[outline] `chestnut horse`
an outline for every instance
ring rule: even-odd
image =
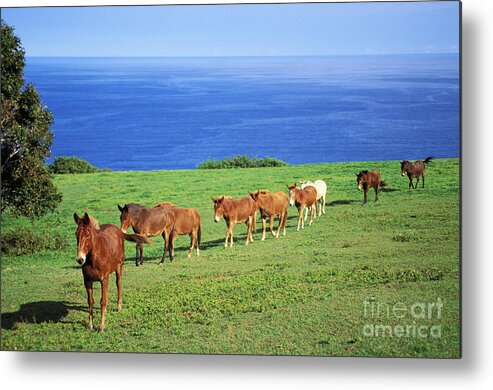
[[[317,201],[315,204],[316,209],[314,217],[320,216],[321,216],[322,212],[325,216],[325,208],[327,193],[327,186],[324,181],[319,179],[314,182],[308,181],[309,180],[300,181],[300,187],[303,189],[308,186],[314,186],[317,192]],[[307,218],[308,212],[308,207],[305,212],[304,220],[308,219]]]
[[[105,224],[100,226],[94,218],[85,213],[82,219],[74,212],[74,219],[78,227],[75,234],[77,239],[77,255],[76,260],[82,267],[84,282],[87,293],[89,309],[89,320],[88,329],[93,330],[93,282],[97,281],[101,282],[102,289],[101,298],[101,315],[100,330],[103,331],[105,327],[105,315],[108,299],[108,287],[110,274],[116,271],[116,279],[118,299],[118,304],[117,308],[120,313],[122,306],[122,298],[121,294],[122,286],[122,269],[124,261],[124,240],[135,242],[142,245],[145,243],[152,244],[147,238],[136,234],[125,234],[117,226],[110,224]]]
[[[250,195],[257,205],[260,211],[262,220],[262,241],[265,241],[266,227],[266,220],[268,216],[270,220],[270,231],[275,238],[278,238],[281,228],[283,228],[283,234],[285,237],[286,233],[287,209],[288,209],[289,199],[283,191],[271,192],[266,190],[259,191],[255,192],[249,192]],[[273,226],[273,221],[275,216],[279,216],[279,223],[277,233],[274,233]]]
[[[364,197],[363,206],[365,206],[367,202],[367,196],[369,188],[374,188],[375,192],[375,202],[378,201],[378,193],[379,187],[387,186],[386,182],[382,181],[381,176],[379,172],[375,170],[371,171],[365,170],[357,174],[356,173],[357,179],[357,184],[358,190],[364,189]]]
[[[188,234],[191,240],[188,255],[189,259],[195,246],[198,257],[200,255],[201,225],[201,217],[197,210],[193,208],[181,208],[171,203],[164,202],[156,205],[155,207],[166,207],[170,209],[174,216],[174,231],[173,235],[170,239],[173,247],[173,257],[174,255],[174,242],[178,236]]]
[[[301,224],[302,230],[304,227],[303,213],[304,209],[308,207],[310,211],[310,218],[309,225],[313,224],[314,207],[317,200],[317,193],[316,188],[312,186],[308,186],[303,189],[296,187],[296,182],[293,186],[286,185],[289,190],[289,205],[296,205],[299,213],[297,228],[298,232]]]
[[[400,162],[401,166],[401,175],[404,176],[407,174],[409,181],[409,187],[407,188],[412,188],[416,189],[419,181],[420,176],[422,179],[422,189],[425,185],[425,178],[424,176],[427,165],[433,158],[428,156],[424,161],[420,160],[416,161],[417,162],[412,163],[406,160]],[[416,178],[416,183],[413,187],[413,179]]]
[[[164,250],[160,264],[165,263],[166,251],[169,250],[170,261],[173,261],[173,244],[170,238],[173,234],[174,220],[174,216],[170,209],[163,207],[148,207],[130,203],[122,207],[118,205],[120,213],[121,230],[125,233],[131,226],[135,233],[149,237],[162,235],[164,242]],[[136,266],[143,265],[143,245],[137,242],[136,249]]]
[[[228,239],[230,236],[230,247],[233,247],[233,229],[235,224],[243,222],[247,225],[247,234],[246,245],[253,241],[252,230],[255,231],[257,205],[253,200],[247,197],[237,200],[229,197],[221,196],[217,198],[210,197],[214,203],[214,211],[215,215],[214,219],[215,223],[219,222],[221,216],[223,216],[227,226],[226,238],[224,246],[227,249]]]

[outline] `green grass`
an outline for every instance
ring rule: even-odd
[[[2,350],[105,351],[301,355],[443,357],[460,357],[459,287],[459,161],[455,159],[436,159],[428,168],[426,189],[408,190],[408,179],[401,177],[398,162],[345,163],[227,170],[120,172],[56,176],[54,181],[65,197],[58,212],[35,223],[34,228],[68,239],[70,248],[2,259]],[[81,271],[75,262],[76,250],[74,212],[80,214],[86,211],[103,223],[119,224],[118,204],[130,202],[152,205],[162,201],[197,208],[202,216],[202,244],[200,257],[187,258],[188,236],[177,239],[175,263],[159,266],[163,243],[160,237],[152,238],[154,246],[145,248],[144,267],[134,266],[135,247],[127,242],[123,282],[123,312],[116,312],[116,287],[112,275],[105,333],[86,331],[88,312]],[[246,226],[235,226],[235,247],[224,250],[225,223],[213,223],[213,204],[209,196],[229,195],[239,198],[256,189],[285,190],[287,184],[304,178],[314,180],[320,178],[328,183],[328,205],[325,215],[296,233],[296,209],[290,206],[286,237],[275,239],[270,236],[261,243],[259,229],[251,245],[245,246]],[[368,324],[396,326],[441,326],[441,337],[367,337],[363,331]],[[389,185],[376,204],[372,191],[366,208],[361,206],[363,194],[356,189],[356,171],[378,168]],[[385,311],[387,307],[437,302],[438,297],[444,302],[440,317],[417,319],[408,314],[403,319]],[[29,222],[4,216],[3,232],[31,226]],[[379,317],[365,312],[365,301],[382,307]],[[96,308],[95,323],[99,324],[100,286],[96,284]]]

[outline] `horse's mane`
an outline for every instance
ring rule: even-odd
[[[161,202],[154,206],[154,208],[163,206],[167,207],[165,206],[172,207],[176,207],[176,205],[172,203],[168,202]]]
[[[95,229],[100,230],[99,222],[93,217],[90,215],[89,214],[90,225],[92,225]]]

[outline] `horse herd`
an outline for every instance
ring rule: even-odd
[[[181,208],[168,202],[149,207],[131,203],[118,207],[120,214],[120,228],[111,224],[100,225],[94,218],[86,213],[81,218],[74,212],[74,219],[76,223],[77,255],[76,260],[82,267],[89,308],[89,329],[93,330],[93,281],[100,281],[102,286],[100,330],[104,330],[108,293],[109,276],[115,271],[118,299],[117,309],[121,312],[122,305],[121,290],[125,240],[136,243],[136,265],[142,265],[144,244],[153,245],[147,237],[162,235],[164,242],[164,250],[160,264],[164,263],[167,251],[172,262],[174,257],[174,242],[178,236],[188,234],[190,237],[189,258],[195,248],[198,257],[200,252],[201,230],[201,217],[197,210],[190,208]],[[309,225],[313,224],[313,219],[324,214],[327,197],[327,184],[321,180],[311,181],[300,181],[300,187],[295,184],[287,186],[289,193],[282,191],[273,192],[266,190],[259,190],[249,193],[249,197],[235,199],[228,196],[212,197],[214,209],[214,221],[219,222],[221,217],[225,220],[227,228],[224,248],[233,247],[233,227],[239,223],[245,223],[247,227],[246,245],[253,242],[253,234],[256,230],[257,213],[259,212],[262,220],[262,242],[266,237],[266,226],[268,218],[270,232],[277,239],[281,231],[286,235],[286,225],[289,206],[296,206],[298,211],[297,230],[304,227],[304,222],[310,213]],[[417,188],[420,176],[424,188],[424,175],[426,166],[433,158],[429,157],[423,161],[419,160],[414,163],[407,161],[401,161],[401,174],[409,177],[409,188]],[[364,206],[367,202],[367,193],[370,188],[374,188],[377,202],[379,188],[386,185],[378,171],[364,171],[356,174],[358,190],[364,190]],[[273,227],[275,218],[279,218],[276,232]],[[125,233],[131,227],[135,234]],[[418,180],[413,185],[414,178]]]

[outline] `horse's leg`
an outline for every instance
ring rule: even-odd
[[[305,212],[304,220],[307,220],[308,216],[308,209],[306,209]]]
[[[378,186],[376,186],[375,189],[375,202],[379,201],[378,200]]]
[[[256,233],[256,211],[255,211],[252,217],[252,223],[250,231],[250,242],[252,242],[254,241],[253,237],[253,233]]]
[[[117,266],[116,273],[117,298],[117,302],[118,304],[117,308],[118,312],[121,312],[122,308],[122,288],[123,262]]]
[[[420,176],[417,176],[416,180],[416,184],[415,184],[414,188],[417,189],[419,181]]]
[[[266,228],[266,217],[263,217],[262,215],[262,236],[261,241],[264,241],[265,240]]]
[[[272,235],[273,236],[275,237],[274,228],[273,230],[274,220],[274,215],[270,215],[269,224],[269,228]]]
[[[102,291],[100,304],[101,302],[101,315],[100,332],[104,331],[105,327],[105,315],[107,306],[108,298],[108,277],[106,277],[101,281]]]
[[[425,177],[423,172],[422,179],[422,188],[426,187],[425,186]]]
[[[233,232],[234,224],[235,224],[234,222],[230,222],[230,248],[233,247]]]
[[[326,195],[324,195],[322,199],[323,199],[323,202],[322,211],[325,216],[325,211],[326,199]]]
[[[364,190],[364,198],[363,205],[364,207],[367,203],[367,196],[368,190],[366,187]]]
[[[315,206],[315,209],[312,204],[312,207],[310,211],[310,217],[309,226],[311,226],[313,222],[314,216],[314,214],[315,216],[317,211]]]
[[[224,245],[225,248],[227,248],[228,244],[228,240],[230,233],[230,225],[231,224],[227,223],[227,228],[226,237]]]
[[[94,303],[93,294],[93,281],[88,278],[84,278],[84,282],[87,294],[87,300],[89,307],[89,320],[88,327],[89,331],[94,329],[93,322],[93,307]]]
[[[195,245],[195,234],[196,234],[195,230],[191,230],[193,231],[189,234],[190,238],[190,244],[188,258],[190,258],[192,254],[193,249]]]
[[[143,256],[144,250],[144,244],[139,244],[140,256],[140,265],[143,265],[143,260],[144,260]]]
[[[303,229],[303,214],[304,208],[302,205],[299,211],[299,214],[297,227],[297,231],[299,231],[300,227],[300,223]]]
[[[275,237],[278,238],[279,236],[280,231],[282,226],[284,216],[284,212],[281,212],[279,215],[279,220],[277,232]]]
[[[165,263],[166,251],[168,250],[169,246],[169,237],[166,231],[165,230],[162,234],[162,235],[164,242],[164,246],[162,258],[159,264],[163,264]]]
[[[288,214],[287,209],[286,209],[283,214],[283,236],[287,235],[286,234],[286,228],[287,218]]]
[[[139,248],[139,244],[136,244],[136,261],[135,259],[136,266],[139,266],[139,256],[140,258],[139,254],[140,252]]]
[[[247,231],[247,236],[246,240],[245,245],[248,245],[250,242],[251,229],[252,225],[252,220],[251,216],[249,216],[246,221]]]

